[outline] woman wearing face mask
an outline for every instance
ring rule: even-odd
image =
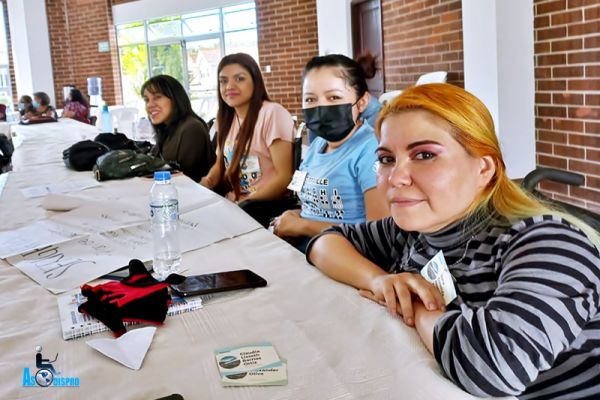
[[[600,334],[600,236],[593,228],[572,216],[543,204],[508,178],[491,115],[479,99],[459,87],[448,84],[428,84],[407,89],[382,110],[377,122],[379,171],[378,187],[389,203],[392,216],[379,221],[335,227],[322,233],[310,243],[306,257],[328,276],[360,289],[360,294],[386,307],[392,315],[400,315],[408,327],[413,327],[449,379],[471,394],[482,397],[515,395],[522,399],[600,399],[600,354],[597,347]],[[424,277],[435,279],[435,286]],[[446,294],[443,298],[438,287]]]
[[[215,156],[211,146],[206,123],[193,111],[189,98],[182,85],[173,77],[166,75],[158,75],[149,79],[142,85],[141,94],[145,103],[148,116],[154,130],[156,143],[152,150],[151,154],[174,164],[187,176],[196,181],[206,174],[214,162]]]
[[[253,217],[264,226],[268,225],[269,219],[289,207],[287,186],[292,178],[292,147],[294,124],[290,114],[280,105],[271,101],[268,96],[259,67],[250,55],[242,53],[226,55],[218,65],[219,107],[216,121],[218,136],[217,161],[208,174],[199,182],[205,186],[225,193],[228,198],[237,202]],[[270,205],[270,215],[263,212],[265,207],[255,213],[244,207],[245,200],[273,201]]]
[[[381,109],[381,106],[378,100],[375,96],[369,96],[369,100],[366,106],[359,116],[363,123],[366,122],[372,127],[374,127],[378,114]],[[367,80],[375,77],[378,69],[376,57],[375,57],[369,52],[366,53],[357,57],[356,61],[363,71]],[[311,143],[317,135],[308,128],[308,142]]]
[[[363,69],[357,62],[345,56],[336,54],[315,57],[308,62],[303,73],[303,113],[307,127],[318,136],[313,141],[299,169],[301,183],[295,188],[301,201],[301,210],[288,210],[274,220],[273,230],[275,234],[288,240],[302,251],[309,239],[324,229],[343,222],[356,223],[383,218],[390,213],[376,188],[376,153],[377,143],[372,126],[359,120],[359,114],[365,110],[370,98]]]
[[[27,113],[31,113],[35,110],[32,104],[33,102],[32,98],[28,95],[24,95],[20,97],[18,105],[18,109],[21,116],[22,119]]]
[[[56,111],[50,104],[50,99],[48,95],[44,92],[35,92],[33,95],[33,100],[32,104],[34,111],[30,115],[29,120],[43,119],[50,119],[57,120],[58,118]]]

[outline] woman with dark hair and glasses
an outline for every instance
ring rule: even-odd
[[[151,153],[169,162],[176,163],[185,175],[196,181],[208,173],[215,160],[215,155],[211,147],[207,124],[193,111],[189,98],[182,85],[173,77],[166,75],[157,75],[146,81],[141,88],[141,94],[144,100],[148,116],[154,130],[156,143]]]
[[[286,188],[290,181],[293,173],[292,156],[292,148],[294,125],[291,115],[280,104],[270,101],[259,67],[250,55],[242,53],[226,55],[218,65],[219,107],[217,115],[217,126],[218,138],[217,161],[209,173],[200,182],[210,188],[218,188],[231,199],[239,203],[245,200],[273,201],[268,208],[273,217],[291,205],[286,200],[288,193]],[[246,211],[265,226],[268,224],[270,217],[264,213],[265,207],[259,207],[262,211],[254,213],[240,204]]]
[[[90,122],[89,117],[90,109],[88,101],[84,97],[82,93],[79,89],[74,88],[70,90],[68,99],[63,110],[62,118],[69,118],[74,119],[81,122],[89,124]]]

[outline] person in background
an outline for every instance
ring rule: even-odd
[[[63,110],[62,118],[69,118],[74,119],[81,122],[89,124],[90,122],[89,116],[90,112],[90,107],[88,101],[84,97],[82,93],[79,89],[72,88],[69,93],[68,98]]]
[[[336,227],[324,232],[309,244],[307,259],[332,278],[360,289],[360,294],[388,308],[391,314],[401,316],[407,325],[413,327],[448,377],[467,392],[482,397],[515,395],[522,399],[600,399],[600,353],[597,346],[600,333],[600,235],[590,227],[574,217],[544,205],[508,178],[491,114],[479,99],[463,89],[449,84],[427,84],[406,89],[383,109],[377,122],[379,171],[378,186],[390,205],[391,217],[379,221]],[[445,297],[422,274],[442,287]]]
[[[32,104],[33,102],[32,98],[28,95],[24,95],[20,97],[18,105],[18,109],[21,116],[22,117],[24,117],[26,113],[31,113],[35,110]]]
[[[324,229],[340,223],[356,223],[383,218],[389,214],[386,203],[376,189],[376,155],[377,141],[372,127],[359,117],[367,107],[370,97],[367,89],[366,76],[360,64],[343,55],[332,54],[312,58],[304,68],[302,106],[306,124],[318,137],[312,142],[299,169],[305,176],[301,186],[297,190],[301,203],[301,209],[287,211],[273,221],[273,233],[288,240],[303,252],[309,239]]]
[[[5,104],[0,104],[0,121],[6,121],[7,119],[6,110],[7,108]]]
[[[219,106],[217,116],[217,161],[211,170],[201,181],[204,186],[221,191],[230,199],[237,202],[244,210],[264,226],[268,226],[270,219],[290,207],[289,193],[286,188],[292,177],[293,167],[292,147],[294,128],[294,123],[290,114],[280,104],[270,101],[259,67],[250,54],[238,53],[225,56],[218,65]]]
[[[375,96],[370,96],[368,104],[364,111],[360,114],[360,118],[364,121],[368,122],[371,127],[375,126],[376,121],[378,114],[381,110],[381,106],[378,100]],[[375,77],[377,70],[377,59],[369,52],[367,52],[363,55],[361,55],[356,58],[356,62],[361,66],[365,74],[365,78],[368,79]]]
[[[57,120],[58,118],[56,111],[53,106],[50,105],[50,99],[48,95],[44,92],[35,92],[33,95],[33,100],[32,104],[33,110],[25,113],[25,117],[30,120],[35,120],[50,119]]]
[[[166,75],[158,75],[149,79],[142,85],[141,92],[149,119],[153,127],[156,144],[151,151],[152,155],[160,157],[168,162],[176,164],[181,171],[196,182],[209,171],[215,160],[208,134],[208,128],[204,120],[193,111],[190,100],[182,85],[173,77]]]

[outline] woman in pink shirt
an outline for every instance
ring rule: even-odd
[[[71,118],[79,121],[85,123],[90,123],[89,117],[90,109],[89,104],[79,89],[74,88],[70,90],[70,91],[68,100],[63,109],[62,118]]]
[[[293,173],[292,156],[292,148],[294,125],[291,115],[280,104],[270,101],[259,67],[251,56],[243,53],[238,53],[225,56],[218,65],[219,105],[217,116],[217,136],[218,140],[217,161],[200,183],[207,187],[221,191],[229,198],[239,203],[246,200],[277,201],[268,206],[273,215],[278,215],[276,208],[282,211],[290,207],[288,200],[289,194],[286,188],[290,181]],[[268,225],[267,217],[254,215],[246,210],[264,225]]]

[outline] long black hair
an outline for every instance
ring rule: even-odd
[[[374,75],[369,70],[369,77],[364,67],[369,63],[374,64],[375,60],[372,56],[366,55],[358,62],[344,55],[338,54],[330,54],[322,56],[316,56],[309,60],[304,69],[302,75],[302,82],[310,70],[326,67],[335,67],[339,72],[339,77],[345,81],[354,90],[359,100],[368,90],[368,86],[366,80]],[[372,68],[376,68],[373,64]]]
[[[193,111],[190,100],[183,86],[174,78],[168,75],[156,75],[145,82],[142,86],[140,91],[142,98],[146,90],[153,94],[159,93],[171,100],[171,114],[164,123],[156,124],[152,124],[155,134],[156,144],[160,150],[166,138],[177,128],[178,124],[185,120],[189,115],[202,122],[208,133],[208,128],[204,120]]]
[[[270,101],[260,69],[256,62],[250,55],[243,53],[237,53],[228,55],[222,58],[218,66],[218,75],[226,65],[238,64],[244,68],[250,75],[252,79],[254,88],[252,96],[250,100],[248,111],[243,123],[240,128],[233,151],[233,157],[223,175],[219,177],[219,184],[224,184],[228,188],[234,190],[237,199],[240,195],[240,162],[247,157],[253,136],[259,112],[265,100]],[[221,166],[223,172],[224,162],[223,149],[232,124],[235,116],[235,109],[226,104],[220,93],[220,81],[218,81],[219,90],[217,120],[218,144],[221,151],[217,161]]]
[[[87,100],[85,98],[80,90],[73,87],[70,91],[70,101],[73,101],[78,102],[88,108],[89,108],[89,104]]]

